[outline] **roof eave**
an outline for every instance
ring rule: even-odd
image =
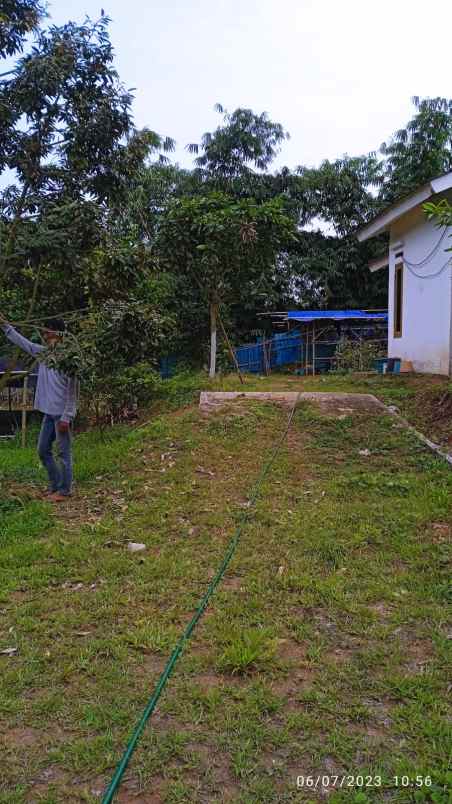
[[[384,255],[384,256],[373,260],[369,262],[369,269],[372,273],[382,269],[385,269],[389,267],[389,262],[388,255]]]
[[[365,226],[357,232],[357,237],[360,243],[390,230],[391,225],[397,220],[420,204],[428,200],[432,195],[432,189],[430,184],[423,187],[407,198],[391,207],[373,221]]]
[[[427,184],[423,186],[405,198],[394,203],[372,221],[357,232],[357,238],[359,242],[363,242],[371,238],[388,231],[393,223],[408,212],[426,201],[433,196],[452,189],[452,171],[441,176],[434,178]]]

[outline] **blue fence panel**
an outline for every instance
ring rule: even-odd
[[[235,350],[236,357],[240,370],[247,371],[254,373],[260,373],[264,367],[264,362],[263,347],[262,343],[258,343],[254,344],[250,344],[239,347]]]
[[[290,333],[283,333],[274,335],[271,339],[265,339],[265,346],[261,337],[255,344],[247,344],[236,348],[235,353],[239,367],[243,371],[247,371],[253,373],[261,373],[265,370],[266,362],[269,368],[279,367],[293,363],[300,362],[303,358],[303,340],[300,332],[296,330]],[[266,358],[265,360],[264,349],[266,350]]]
[[[272,353],[274,350],[274,366],[281,366],[293,363],[300,362],[302,355],[302,339],[300,331],[294,331],[289,334],[284,333],[276,334],[272,339]]]
[[[170,378],[175,374],[177,361],[177,356],[173,355],[161,357],[159,363],[160,375],[162,379],[166,379]]]

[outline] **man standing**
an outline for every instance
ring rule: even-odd
[[[44,362],[40,362],[34,403],[34,408],[44,414],[38,442],[38,454],[48,474],[49,484],[46,496],[54,502],[62,502],[71,495],[72,485],[72,447],[71,424],[76,414],[77,380],[48,367]],[[32,356],[36,356],[48,348],[52,348],[61,340],[65,327],[64,320],[53,319],[45,322],[43,334],[47,347],[28,340],[13,328],[0,313],[0,324],[7,338],[14,344]],[[55,461],[51,447],[57,442],[59,462]]]

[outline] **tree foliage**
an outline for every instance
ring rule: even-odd
[[[442,227],[445,226],[447,227],[452,226],[452,204],[445,198],[438,202],[429,202],[424,205],[424,209],[429,218],[437,223],[437,225]]]
[[[282,142],[289,136],[280,124],[271,121],[266,113],[258,115],[250,109],[238,108],[232,114],[225,111],[221,105],[217,103],[216,110],[223,114],[223,123],[213,132],[206,132],[201,139],[201,145],[191,143],[187,148],[192,154],[201,154],[196,157],[195,162],[201,178],[220,189],[230,189],[230,185],[252,177],[256,171],[265,171],[278,153]]]
[[[413,97],[416,113],[406,126],[395,133],[391,140],[380,147],[384,158],[384,178],[380,195],[381,202],[390,203],[414,190],[434,177],[452,170],[452,100],[439,97],[433,99]]]
[[[337,237],[345,237],[367,222],[378,211],[379,203],[376,192],[382,180],[382,165],[373,153],[366,156],[354,157],[345,156],[333,162],[327,160],[321,163],[320,167],[316,169],[301,167],[297,170],[301,180],[301,190],[307,195],[310,219],[318,218],[327,223]]]
[[[30,33],[37,29],[40,21],[45,15],[45,6],[38,0],[2,0],[2,6],[0,10],[0,58],[13,55],[23,49],[25,37]]]
[[[12,318],[24,319],[34,303],[34,316],[85,307],[88,312],[82,320],[72,319],[71,334],[51,357],[64,370],[77,371],[92,394],[113,383],[113,366],[119,373],[128,365],[144,360],[155,365],[164,341],[169,342],[166,324],[170,317],[159,310],[151,295],[162,296],[146,242],[127,225],[121,213],[150,155],[173,148],[173,142],[147,129],[136,131],[131,114],[132,93],[122,86],[113,64],[114,54],[108,34],[108,18],[102,13],[100,20],[36,29],[34,43],[16,62],[14,69],[0,76],[0,170],[8,170],[14,181],[0,192],[0,289],[2,297],[2,313]],[[17,35],[25,30],[24,3],[12,3],[16,11]],[[29,29],[37,27],[38,10],[32,23],[29,17]]]
[[[170,204],[160,227],[157,248],[162,260],[170,270],[186,274],[198,287],[199,293],[211,315],[211,337],[216,326],[216,317],[219,303],[230,304],[256,290],[274,268],[277,256],[290,240],[296,239],[293,221],[285,212],[283,200],[278,198],[258,204],[251,198],[237,200],[219,191],[204,196],[178,199]],[[211,367],[215,362],[215,354],[211,355]]]
[[[172,349],[191,356],[205,353],[210,330],[212,356],[216,351],[216,326],[225,322],[234,341],[261,327],[260,312],[293,307],[385,307],[387,297],[386,276],[368,272],[368,263],[383,246],[379,241],[359,244],[355,232],[386,205],[436,175],[452,168],[452,102],[443,98],[415,100],[415,113],[411,121],[375,153],[323,161],[318,167],[281,168],[272,172],[272,164],[288,135],[282,125],[246,107],[229,112],[217,105],[221,123],[187,148],[194,158],[193,169],[182,169],[167,159],[175,143],[148,128],[137,131],[132,118],[133,91],[124,87],[115,69],[107,17],[45,28],[45,7],[36,0],[4,0],[0,14],[0,58],[17,58],[12,68],[0,74],[0,170],[12,179],[0,192],[0,286],[3,314],[25,319],[33,303],[40,314],[53,314],[59,310],[85,308],[85,316],[72,322],[72,335],[51,359],[67,370],[77,370],[96,399],[103,388],[125,388],[138,365],[155,366],[158,356]],[[450,209],[429,209],[439,222],[450,221]]]

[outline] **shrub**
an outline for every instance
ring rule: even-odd
[[[373,369],[375,359],[386,356],[386,345],[372,341],[358,341],[347,338],[342,338],[338,344],[335,355],[335,368],[339,371],[369,371]]]

